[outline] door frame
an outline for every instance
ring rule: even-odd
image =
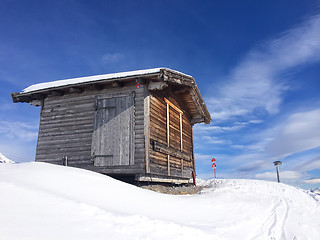
[[[132,108],[133,108],[130,115],[129,128],[129,165],[123,165],[105,166],[102,167],[112,167],[129,166],[134,165],[134,161],[135,143],[135,129],[134,131],[135,125],[135,94],[134,90],[129,92],[121,93],[108,93],[100,94],[95,96],[94,107],[93,131],[92,134],[92,143],[93,141],[94,135],[97,116],[98,110],[97,112],[98,101],[104,99],[108,99],[126,97],[132,97],[132,101],[133,103]],[[91,144],[91,160],[94,162],[96,156],[99,156],[97,155],[92,155],[92,151],[93,147]]]

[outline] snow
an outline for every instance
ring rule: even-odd
[[[138,76],[150,74],[160,73],[161,69],[166,69],[187,76],[192,77],[190,76],[177,71],[166,68],[152,68],[154,69],[149,69],[133,71],[124,72],[107,74],[98,75],[86,77],[75,78],[55,81],[36,84],[30,86],[22,90],[23,93],[27,93],[50,88],[54,88],[64,86],[72,85],[89,82],[92,82],[100,80],[114,79],[128,77]]]
[[[0,154],[0,163],[9,163],[13,164],[15,162],[9,159],[1,153]]]
[[[209,186],[199,194],[178,196],[162,194],[139,188],[113,179],[109,177],[85,170],[43,163],[4,164],[0,165],[0,240],[75,239],[79,240],[92,239],[182,239],[320,239],[320,203],[304,191],[287,185],[270,182],[253,180],[233,180],[199,181],[200,185]]]

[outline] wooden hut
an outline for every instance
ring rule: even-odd
[[[21,92],[11,94],[13,102],[27,102],[36,106],[41,106],[40,124],[36,154],[36,161],[58,164],[63,164],[63,161],[70,166],[87,169],[97,172],[114,176],[121,175],[134,176],[137,181],[171,182],[178,183],[188,182],[195,170],[192,126],[196,123],[210,123],[211,119],[205,104],[193,77],[167,68],[151,69],[62,80],[32,85]]]

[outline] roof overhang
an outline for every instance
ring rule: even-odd
[[[153,68],[155,69],[150,69],[135,71],[117,73],[91,76],[89,77],[75,78],[42,83],[32,85],[24,89],[20,92],[11,93],[13,102],[27,102],[31,104],[45,98],[49,95],[57,95],[62,94],[64,90],[69,89],[69,92],[81,92],[81,88],[92,86],[97,86],[109,83],[115,85],[121,84],[121,82],[129,81],[139,79],[143,79],[150,82],[162,82],[167,83],[175,87],[177,91],[175,94],[178,94],[185,103],[191,116],[191,121],[193,124],[203,122],[207,124],[211,123],[211,118],[206,106],[194,79],[192,76],[184,74],[180,72],[166,68]]]

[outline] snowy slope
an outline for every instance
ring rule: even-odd
[[[69,239],[174,239],[320,239],[320,203],[302,190],[287,185],[268,182],[249,180],[219,180],[215,182],[205,182],[212,185],[202,193],[190,196],[167,195],[153,192],[129,185],[99,174],[84,170],[41,163],[25,163],[21,164],[0,164],[0,240],[28,239],[32,240]]]
[[[15,162],[9,159],[1,153],[0,154],[0,163],[13,163]]]

